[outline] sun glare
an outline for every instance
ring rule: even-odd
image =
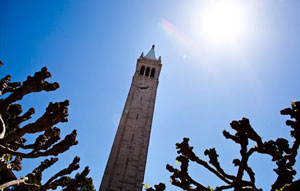
[[[235,44],[240,41],[246,31],[246,24],[245,11],[241,5],[237,3],[225,1],[220,2],[218,1],[214,1],[208,5],[204,12],[201,15],[201,30],[203,35],[205,39],[211,43],[216,44]]]

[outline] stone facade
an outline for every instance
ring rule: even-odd
[[[141,191],[145,170],[149,142],[153,115],[157,89],[159,81],[158,81],[162,65],[160,57],[157,61],[154,54],[154,45],[146,56],[141,55],[139,59],[137,59],[136,69],[125,105],[114,141],[102,180],[100,188],[100,191]]]

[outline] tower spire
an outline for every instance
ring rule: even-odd
[[[150,51],[149,51],[145,57],[146,58],[154,60],[157,60],[155,56],[155,52],[154,51],[155,45],[152,45],[152,47]]]

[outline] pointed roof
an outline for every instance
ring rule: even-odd
[[[154,50],[155,46],[156,45],[152,45],[152,47],[150,51],[149,51],[145,57],[146,58],[154,60],[157,60],[155,56]]]

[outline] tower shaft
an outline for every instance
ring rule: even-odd
[[[156,59],[154,55],[154,45],[149,53],[144,57],[143,55],[137,60],[136,69],[128,95],[126,102],[112,147],[100,187],[100,191],[141,191],[145,170],[148,148],[153,116],[155,102],[159,76],[161,68],[161,61]]]

